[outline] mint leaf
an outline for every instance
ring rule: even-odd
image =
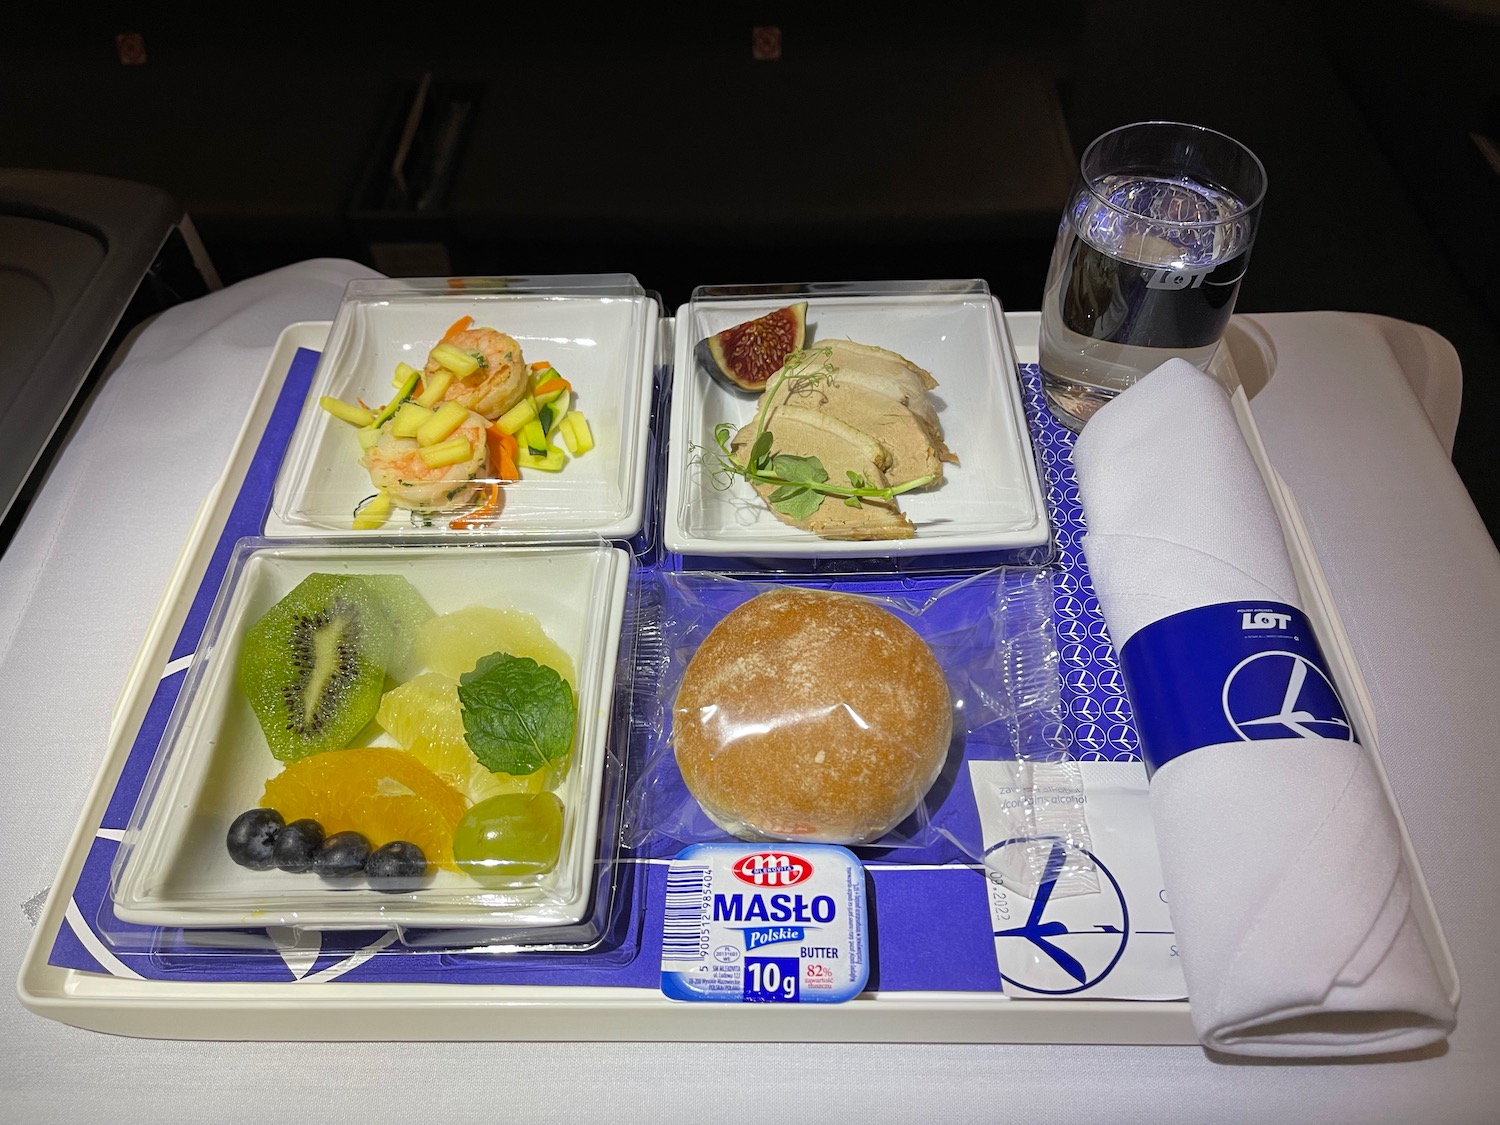
[[[817,457],[807,457],[783,453],[771,458],[771,470],[774,475],[786,481],[801,482],[825,482],[829,479],[826,471]]]
[[[478,760],[492,772],[523,776],[565,757],[572,747],[576,721],[576,706],[571,687],[555,670],[528,658],[496,653],[481,658],[473,670],[461,676],[458,692],[466,741]]]

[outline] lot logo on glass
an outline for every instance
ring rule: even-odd
[[[1290,628],[1291,614],[1262,611],[1251,611],[1247,610],[1241,612],[1241,626],[1242,630],[1267,629],[1271,628],[1285,630]]]
[[[1207,268],[1189,271],[1180,271],[1164,268],[1156,270],[1149,275],[1147,281],[1147,289],[1166,289],[1171,290],[1198,289],[1211,271]]]
[[[734,865],[733,872],[737,878],[746,883],[757,886],[792,886],[807,880],[813,873],[812,863],[798,856],[786,854],[759,854],[746,856]]]

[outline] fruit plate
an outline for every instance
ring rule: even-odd
[[[398,362],[420,369],[449,326],[469,315],[473,328],[490,327],[515,338],[528,362],[549,362],[572,385],[572,407],[586,418],[595,445],[554,472],[522,467],[519,481],[504,487],[502,511],[469,527],[472,534],[508,538],[544,538],[564,534],[592,534],[627,540],[642,528],[646,506],[647,452],[659,306],[631,275],[598,275],[353,281],[347,287],[275,486],[266,534],[364,537],[445,532],[454,516],[471,515],[483,492],[453,508],[422,515],[396,506],[381,527],[354,529],[354,511],[377,491],[362,463],[358,429],[319,406],[324,396],[351,404],[382,405],[398,393],[392,383]],[[552,444],[566,451],[560,436]]]
[[[519,928],[576,924],[589,910],[609,756],[607,747],[630,562],[629,552],[602,542],[551,546],[414,541],[358,546],[332,540],[247,539],[239,541],[111,872],[114,916],[146,926],[332,929]],[[496,887],[485,887],[456,870],[437,870],[421,889],[391,893],[372,889],[363,878],[341,888],[311,873],[250,869],[231,860],[225,834],[239,813],[259,806],[268,780],[282,772],[237,677],[247,629],[310,574],[405,576],[438,616],[476,605],[528,614],[573,663],[577,705],[576,733],[567,775],[555,791],[564,809],[559,857],[552,871]],[[379,797],[426,791],[402,773],[379,779]],[[391,747],[395,741],[373,722],[353,743]]]
[[[1050,526],[1020,392],[1016,362],[1000,307],[982,280],[699,288],[677,318],[663,538],[665,549],[679,554],[757,558],[893,557],[1034,548],[1049,542]],[[724,421],[736,430],[754,420],[758,396],[722,386],[699,360],[700,342],[723,330],[800,301],[807,301],[805,349],[816,349],[821,342],[844,338],[899,354],[932,374],[938,384],[931,396],[946,442],[961,463],[945,465],[940,486],[902,494],[897,503],[915,527],[911,538],[875,540],[828,539],[779,520],[744,479],[716,472],[714,427]]]

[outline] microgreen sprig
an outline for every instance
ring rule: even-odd
[[[717,452],[699,446],[695,454],[711,466],[711,477],[716,488],[727,489],[738,475],[751,483],[773,487],[766,499],[769,505],[794,521],[809,518],[827,496],[841,497],[846,505],[857,508],[866,500],[888,501],[900,494],[927,486],[934,477],[926,475],[895,486],[873,487],[862,473],[846,470],[847,484],[832,483],[819,458],[786,453],[772,453],[774,433],[766,428],[768,415],[783,386],[790,381],[793,393],[802,393],[832,378],[831,347],[792,352],[759,402],[746,460],[737,460],[730,444],[737,427],[722,421],[713,428]]]

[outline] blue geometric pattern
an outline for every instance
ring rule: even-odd
[[[1020,366],[1028,422],[1031,427],[1046,488],[1047,502],[1054,523],[1056,547],[1054,626],[1058,646],[1063,716],[1058,728],[1049,734],[1059,757],[1083,761],[1140,760],[1140,748],[1117,659],[1090,578],[1082,548],[1087,523],[1079,497],[1072,457],[1075,435],[1055,419],[1046,408],[1038,366],[1029,363]]]

